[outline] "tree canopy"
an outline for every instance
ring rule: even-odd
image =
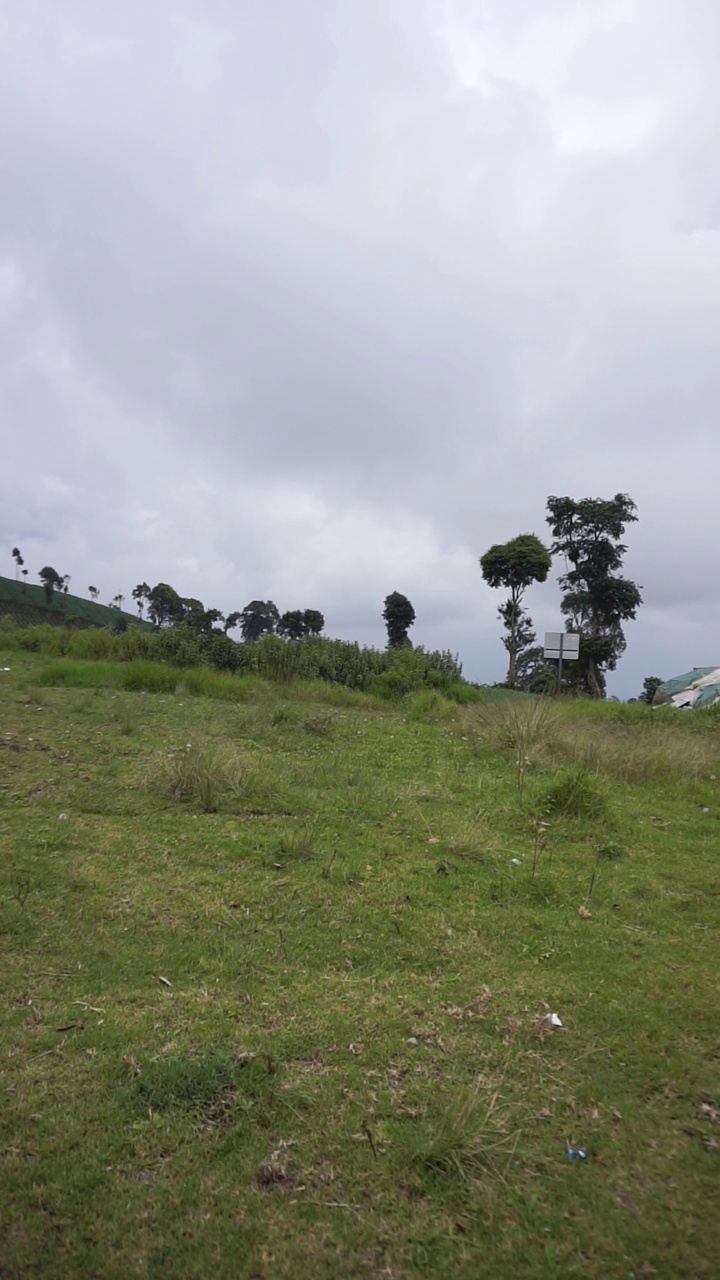
[[[410,645],[408,633],[410,627],[414,624],[416,617],[415,611],[409,599],[397,591],[387,596],[384,602],[383,617],[385,621],[388,639],[387,647],[392,648]]]
[[[259,639],[265,635],[274,634],[276,628],[280,618],[279,612],[273,601],[266,601],[254,600],[244,607],[240,616],[240,625],[242,637],[245,642],[251,642]]]

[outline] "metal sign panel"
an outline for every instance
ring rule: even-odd
[[[569,660],[577,660],[579,655],[580,634],[576,633],[562,632],[558,633],[546,633],[544,643],[544,656],[547,658]]]

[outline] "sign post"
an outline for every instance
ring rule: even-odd
[[[561,692],[562,684],[563,660],[577,660],[579,656],[579,649],[580,637],[579,633],[565,632],[546,633],[544,643],[544,656],[558,661],[558,676],[557,693]]]

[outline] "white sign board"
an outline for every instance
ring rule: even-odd
[[[544,643],[544,657],[553,659],[578,660],[579,654],[580,634],[576,633],[561,632],[559,633],[546,633]]]

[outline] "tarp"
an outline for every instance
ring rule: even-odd
[[[670,705],[679,709],[691,709],[703,706],[705,707],[720,703],[720,667],[702,667],[674,678],[661,685],[656,692],[652,706]]]

